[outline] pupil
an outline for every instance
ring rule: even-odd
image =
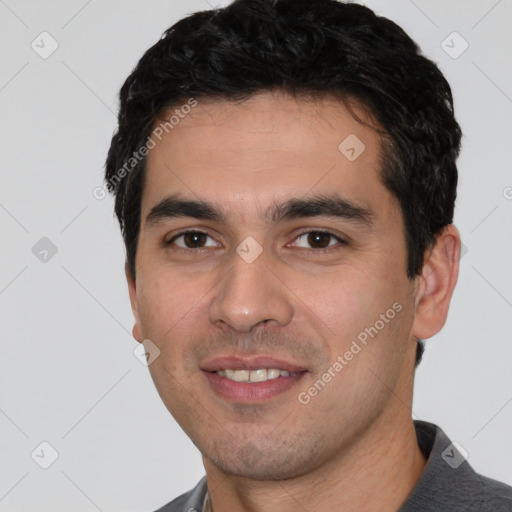
[[[204,242],[204,239],[205,235],[201,233],[188,233],[184,235],[185,246],[189,247],[193,246],[194,247],[202,246]]]
[[[330,235],[326,233],[320,232],[313,232],[308,235],[308,242],[312,247],[319,248],[323,248],[328,247],[330,239]]]

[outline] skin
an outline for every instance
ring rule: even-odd
[[[405,276],[407,259],[403,219],[398,203],[379,180],[379,135],[370,127],[359,123],[342,103],[331,98],[298,99],[276,92],[258,94],[243,102],[203,101],[148,153],[135,281],[127,272],[131,303],[135,318],[134,337],[139,341],[149,339],[161,352],[150,366],[151,377],[168,409],[202,453],[214,512],[241,510],[263,512],[343,510],[397,511],[421,476],[426,460],[418,448],[411,414],[416,340],[429,338],[443,327],[458,273],[460,237],[452,224],[441,232],[434,247],[426,253],[423,274],[412,281]],[[214,356],[267,354],[308,369],[293,388],[258,404],[236,404],[215,393],[201,370],[201,363]],[[271,222],[264,216],[269,207],[288,200],[335,192],[372,212],[371,227],[346,219],[321,216]],[[225,222],[199,220],[191,217],[165,218],[154,224],[145,220],[152,208],[166,197],[175,194],[187,199],[205,199],[226,212]],[[310,388],[365,329],[371,326],[397,302],[403,307],[320,392],[304,405],[297,396]],[[366,145],[359,158],[351,162],[338,149],[340,142],[353,133]],[[255,238],[263,252],[253,263],[247,263],[235,250],[246,237]],[[343,245],[328,236],[325,252],[308,242],[308,236],[299,234],[325,229],[348,242]],[[198,230],[208,234],[189,249],[184,238],[173,238],[185,230]],[[363,119],[366,114],[354,104],[351,109]]]

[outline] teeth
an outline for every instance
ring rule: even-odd
[[[277,369],[259,369],[248,371],[250,370],[236,370],[226,369],[224,370],[220,370],[216,372],[219,376],[224,377],[237,382],[263,382],[281,377],[295,376],[295,373]]]
[[[267,377],[270,381],[270,379],[274,379],[279,377],[281,372],[277,369],[270,369],[268,370],[267,371]]]
[[[235,370],[231,379],[237,382],[241,382],[248,381],[249,379],[250,372],[247,370]]]
[[[257,370],[252,370],[250,373],[249,380],[252,382],[262,382],[267,380],[267,370],[265,369],[259,369]]]

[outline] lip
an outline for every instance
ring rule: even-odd
[[[267,356],[245,357],[226,356],[224,357],[218,357],[200,364],[200,368],[204,371],[209,372],[214,372],[225,369],[240,370],[255,370],[264,368],[271,369],[277,369],[297,373],[307,371],[307,369],[297,364],[288,362]]]
[[[272,357],[260,356],[249,358],[244,358],[229,356],[227,357],[218,357],[202,364],[201,369],[211,388],[215,393],[230,402],[248,405],[262,403],[278,396],[295,387],[309,370],[297,364],[283,361]],[[227,369],[238,370],[256,370],[261,368],[285,370],[291,373],[286,377],[281,376],[264,382],[237,382],[218,375],[216,371]]]

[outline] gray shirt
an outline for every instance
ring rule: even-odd
[[[435,425],[421,421],[414,421],[419,447],[428,459],[423,473],[413,490],[398,512],[512,512],[512,488],[502,483],[483,476],[476,473],[442,430]],[[160,509],[156,512],[201,512],[207,488],[205,476],[194,489],[182,495]]]

